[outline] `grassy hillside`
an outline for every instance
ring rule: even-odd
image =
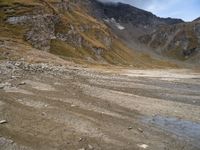
[[[163,61],[154,59],[147,55],[136,53],[129,49],[114,35],[104,23],[98,21],[94,18],[87,14],[87,10],[79,3],[75,1],[67,1],[62,2],[59,0],[0,0],[0,38],[2,42],[9,40],[11,41],[18,41],[26,47],[28,45],[36,49],[46,51],[59,56],[63,59],[70,60],[77,62],[109,64],[122,65],[131,65],[137,67],[175,66]],[[11,50],[1,46],[0,50],[1,54],[1,58],[9,58],[7,51]],[[20,50],[15,50],[16,53],[20,53]],[[28,51],[29,49],[23,48]],[[16,47],[19,45],[16,43]],[[12,53],[13,51],[8,52]]]
[[[149,35],[145,36],[141,38],[143,42],[150,46],[153,50],[157,50],[157,52],[165,56],[167,56],[175,59],[176,60],[187,61],[185,62],[192,60],[193,58],[194,57],[199,56],[200,48],[200,37],[199,39],[200,31],[200,22],[195,22],[185,23],[169,26],[165,26],[159,29],[155,32]],[[196,61],[193,61],[194,64],[200,62]]]

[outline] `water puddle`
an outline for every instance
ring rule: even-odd
[[[193,122],[176,118],[165,117],[159,116],[155,116],[153,117],[143,118],[143,122],[156,126],[166,131],[176,135],[181,138],[190,142],[195,146],[198,146],[196,147],[200,148],[200,124],[198,123]]]

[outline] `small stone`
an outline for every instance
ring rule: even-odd
[[[11,76],[11,79],[15,79],[16,77],[15,76]]]
[[[143,132],[144,131],[140,128],[138,128],[138,132],[139,130],[142,134]]]
[[[144,149],[148,148],[149,146],[145,144],[138,144],[137,146]]]
[[[20,62],[16,62],[14,65],[18,67],[22,64]]]
[[[25,85],[27,83],[24,82],[22,82],[17,85]]]
[[[14,141],[12,139],[10,143],[13,144],[14,144]]]
[[[45,116],[47,114],[44,112],[42,112],[42,116]]]
[[[93,146],[89,144],[88,147],[90,150],[93,150]]]
[[[79,148],[81,149],[77,149],[80,150],[85,150],[85,148]]]
[[[79,138],[79,142],[81,142],[83,139],[84,138]]]
[[[0,124],[4,124],[8,122],[6,120],[2,120],[1,119]]]
[[[4,85],[0,85],[0,89],[4,89]]]
[[[132,130],[134,128],[132,127],[128,127],[128,130]]]

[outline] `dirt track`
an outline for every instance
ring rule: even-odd
[[[39,68],[25,68],[21,65],[13,63],[2,62],[0,66],[0,98],[0,121],[5,119],[7,123],[0,124],[0,149],[5,150],[20,149],[49,150],[53,149],[66,150],[135,150],[139,149],[158,150],[199,150],[200,132],[200,74],[194,72],[190,70],[133,70],[121,69],[116,71],[108,70],[101,70],[78,68],[71,67],[56,69],[57,67],[50,68],[45,65]]]

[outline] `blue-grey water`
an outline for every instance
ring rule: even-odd
[[[148,124],[151,124],[165,131],[169,132],[178,136],[179,137],[188,141],[192,144],[200,149],[200,124],[191,121],[175,118],[166,117],[160,116],[156,116],[152,117],[147,117],[143,118],[143,121]]]

